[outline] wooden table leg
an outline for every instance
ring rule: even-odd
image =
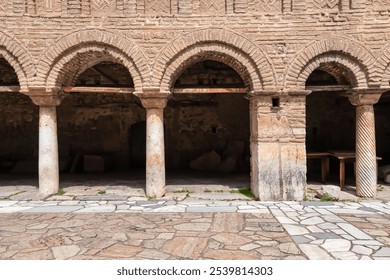
[[[345,182],[345,163],[344,159],[340,159],[340,186],[341,190],[343,190]]]

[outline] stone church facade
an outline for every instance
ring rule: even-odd
[[[353,106],[352,126],[354,131],[337,139],[354,138],[348,143],[356,152],[356,179],[357,195],[374,198],[377,184],[376,163],[377,150],[374,106],[389,89],[390,73],[390,1],[385,0],[77,0],[0,0],[0,130],[3,138],[1,154],[5,159],[25,150],[39,159],[39,189],[44,196],[56,193],[59,187],[60,153],[64,146],[94,148],[102,152],[111,151],[118,160],[128,161],[129,150],[138,151],[130,146],[130,125],[137,122],[145,122],[146,157],[146,195],[160,198],[165,192],[167,165],[179,166],[200,156],[192,152],[198,147],[205,152],[218,149],[245,139],[249,142],[240,149],[240,157],[247,155],[251,191],[260,200],[302,200],[306,189],[307,167],[307,139],[323,133],[317,146],[321,149],[321,141],[337,130],[337,126],[328,125],[329,132],[325,133],[320,125],[307,128],[307,122],[323,117],[318,113],[311,119],[306,115],[308,98],[315,93],[330,92]],[[113,138],[99,142],[99,124]],[[82,106],[95,117],[85,114],[72,123]],[[334,110],[336,115],[328,116],[329,121],[342,115],[341,111]],[[78,133],[82,136],[76,144],[70,144]],[[385,121],[380,130],[388,128]],[[380,139],[386,139],[389,130]]]

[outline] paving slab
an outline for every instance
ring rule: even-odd
[[[369,240],[373,238],[354,226],[350,224],[342,223],[337,223],[337,225],[351,235],[357,239]]]
[[[385,257],[390,258],[390,248],[383,248],[379,249],[374,255],[373,253],[373,257]]]
[[[238,193],[215,192],[214,192],[209,192],[211,193],[193,193],[189,194],[189,198],[195,199],[208,200],[252,200],[252,198],[250,198],[242,194]]]
[[[310,235],[316,238],[317,239],[337,239],[342,237],[334,233],[330,233],[328,232],[326,233],[311,233]]]
[[[73,212],[84,208],[81,206],[60,206],[56,205],[54,206],[48,206],[32,207],[28,209],[24,210],[24,212],[37,213],[58,213],[62,212],[63,213]]]
[[[323,249],[315,245],[309,244],[299,244],[298,246],[307,257],[311,260],[330,260],[334,259],[328,254],[330,253],[327,252]]]
[[[83,186],[81,181],[80,186],[66,188],[66,196],[53,196],[44,200],[37,196],[33,199],[23,196],[16,200],[0,200],[0,259],[44,258],[51,259],[177,259],[208,258],[213,259],[234,258],[261,259],[385,259],[389,258],[390,238],[390,203],[382,200],[361,200],[357,202],[262,202],[251,200],[241,200],[237,198],[238,193],[231,193],[229,189],[220,192],[216,184],[213,192],[190,193],[190,197],[185,193],[182,201],[173,199],[172,193],[158,200],[148,200],[144,195],[142,187],[134,191],[135,196],[127,196],[130,192],[123,182],[114,182],[110,185],[90,186]],[[26,186],[26,191],[38,194],[37,188]],[[18,242],[18,240],[29,240],[29,242]],[[106,191],[98,195],[97,191]]]
[[[200,207],[196,207],[190,206],[192,207],[188,207],[186,212],[214,212],[221,213],[232,212],[236,212],[238,208],[234,207],[227,207],[229,206],[223,207],[224,206],[219,207],[209,206]],[[257,208],[256,210],[258,210]]]

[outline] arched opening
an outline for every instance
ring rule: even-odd
[[[103,57],[101,55],[89,57],[88,67],[74,63],[75,68],[65,67],[72,72],[63,74],[63,87],[68,93],[58,108],[58,130],[60,165],[62,174],[61,179],[61,186],[74,186],[79,182],[93,190],[89,193],[95,195],[108,194],[111,187],[118,188],[118,186],[144,188],[145,164],[140,163],[139,154],[145,153],[145,149],[140,150],[139,144],[145,136],[135,131],[134,127],[139,123],[145,122],[145,112],[139,100],[132,92],[134,88],[133,80],[127,68],[118,61]],[[138,159],[134,157],[134,150],[137,150]],[[75,183],[73,179],[78,179]]]
[[[319,182],[326,183],[332,182],[336,185],[343,184],[354,184],[354,165],[350,164],[340,165],[340,160],[338,156],[340,153],[353,155],[355,151],[355,108],[348,99],[347,94],[347,90],[356,85],[356,81],[352,72],[344,66],[334,62],[329,62],[322,64],[310,74],[306,82],[306,88],[313,92],[306,99],[306,148],[308,157],[307,164],[307,177],[309,186],[313,183]],[[344,182],[341,178],[344,173]],[[345,171],[341,172],[343,167]]]
[[[2,192],[5,196],[17,194],[17,198],[24,194],[21,194],[32,189],[36,190],[37,185],[38,159],[37,151],[38,147],[38,107],[34,105],[28,96],[19,93],[19,81],[14,69],[5,59],[0,56],[0,136],[0,168],[0,182],[1,186],[13,186],[18,185],[17,190],[13,189],[9,194],[5,188]]]
[[[375,117],[376,143],[376,150],[377,156],[383,158],[379,163],[379,174],[378,172],[380,183],[390,184],[390,166],[390,109],[390,91],[386,91],[388,92],[383,93],[378,103],[374,105]]]
[[[191,63],[178,74],[172,88],[172,96],[165,110],[165,139],[167,179],[167,188],[176,191],[184,190],[200,192],[233,191],[237,189],[247,189],[249,185],[250,154],[249,147],[249,101],[245,98],[247,91],[247,87],[242,77],[230,66],[219,61],[207,59]]]

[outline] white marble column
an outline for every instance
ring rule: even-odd
[[[58,151],[57,128],[56,106],[40,106],[39,111],[39,191],[42,196],[46,196],[57,193],[59,189],[59,168]]]
[[[30,88],[28,94],[34,103],[39,106],[39,166],[38,170],[39,182],[39,193],[44,197],[58,192],[59,188],[59,165],[58,150],[57,127],[56,107],[60,104],[62,99],[59,94],[55,94],[52,92],[48,92],[43,88]]]
[[[364,94],[354,94],[350,99],[351,103],[356,106],[356,195],[363,197],[372,198],[376,196],[377,192],[377,169],[376,150],[375,127],[375,118],[373,105],[379,100],[381,94],[375,93],[368,93]]]
[[[137,95],[141,98],[142,105],[146,108],[147,115],[146,124],[146,197],[158,198],[164,196],[166,191],[165,188],[166,181],[165,174],[165,160],[164,129],[164,122],[163,111],[167,103],[167,94],[161,94],[158,92],[146,92]]]

